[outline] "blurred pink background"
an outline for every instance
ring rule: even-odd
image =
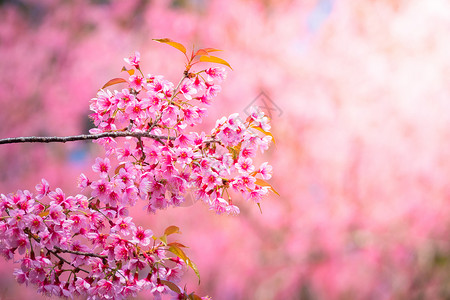
[[[250,104],[262,106],[272,117],[272,129],[277,143],[262,157],[274,166],[274,175],[270,182],[282,196],[271,196],[261,204],[263,215],[255,204],[238,201],[242,213],[238,217],[216,216],[199,203],[149,216],[137,207],[136,214],[140,222],[160,234],[169,224],[181,227],[180,241],[189,246],[188,255],[198,265],[202,280],[200,287],[192,270],[185,277],[188,288],[217,299],[450,299],[450,2],[446,0],[278,0],[174,0],[132,1],[94,0],[5,0],[0,2],[0,138],[39,135],[70,135],[84,133],[92,126],[87,119],[89,101],[106,81],[118,76],[126,58],[136,50],[141,52],[144,73],[160,74],[176,82],[184,72],[183,56],[173,48],[153,42],[152,38],[168,37],[187,46],[223,48],[220,55],[232,65],[221,94],[213,104],[202,130],[209,130],[216,118],[236,112],[244,113]],[[44,177],[55,187],[74,193],[78,174],[88,171],[100,149],[96,144],[76,142],[71,144],[26,145],[0,145],[0,194],[22,189],[31,189]],[[13,264],[1,261],[0,299],[38,298],[34,289],[18,285],[12,276]]]

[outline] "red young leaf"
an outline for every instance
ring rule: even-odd
[[[121,78],[115,78],[110,80],[101,88],[103,89],[109,86],[121,83],[126,83],[127,81],[125,79]]]

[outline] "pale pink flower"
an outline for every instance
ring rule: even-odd
[[[185,80],[181,86],[180,88],[180,92],[182,93],[186,100],[192,100],[192,95],[194,95],[197,93],[197,89],[195,88],[192,80]]]
[[[35,187],[38,193],[36,196],[36,199],[39,200],[41,199],[49,193],[49,184],[46,179],[41,179],[41,183],[37,184],[36,187]]]
[[[258,171],[259,175],[260,173],[262,177],[264,180],[269,180],[272,176],[272,167],[270,164],[269,166],[267,162],[263,162],[265,163],[262,163]]]
[[[248,174],[254,171],[255,169],[254,165],[253,167],[252,159],[250,158],[241,157],[235,165],[236,169],[242,174]]]
[[[134,67],[138,69],[139,68],[140,60],[140,53],[137,51],[135,51],[135,53],[127,58],[124,58],[124,61]]]
[[[215,67],[213,68],[209,68],[205,70],[205,72],[207,75],[207,81],[212,82],[210,81],[216,80],[219,82],[225,80],[226,76],[226,72],[225,68],[221,67]]]

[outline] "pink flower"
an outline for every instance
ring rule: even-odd
[[[140,53],[137,51],[135,51],[134,55],[132,55],[128,58],[124,58],[124,61],[137,69],[139,69],[140,59]]]
[[[94,197],[98,197],[101,201],[103,200],[107,200],[107,196],[108,197],[111,190],[110,182],[103,178],[97,181],[96,181],[91,184],[92,191],[91,196]]]
[[[66,200],[64,192],[59,188],[56,189],[56,190],[49,193],[48,196],[51,200],[53,200],[56,204],[60,204],[64,202]]]
[[[207,189],[213,189],[217,186],[222,184],[222,182],[220,178],[218,177],[216,173],[209,171],[208,173],[207,171],[203,178],[203,184],[205,184],[207,185]]]
[[[45,226],[43,220],[40,216],[36,215],[28,215],[26,216],[27,222],[31,232],[36,233],[45,229]]]
[[[90,180],[88,179],[86,175],[82,173],[79,177],[78,182],[78,187],[82,189],[83,190],[91,184]]]
[[[151,238],[153,236],[153,232],[149,229],[145,230],[140,226],[137,227],[137,228],[133,230],[133,237],[131,240],[131,242],[139,244],[143,246],[146,246],[150,244]]]
[[[144,119],[146,116],[146,110],[148,106],[148,103],[140,101],[141,102],[135,101],[133,101],[126,107],[125,111],[129,118],[133,120],[140,118]]]
[[[132,221],[132,217],[127,217],[125,218],[119,218],[116,223],[111,229],[111,232],[116,233],[120,233],[124,235],[125,236],[129,235],[133,230],[133,232],[137,229]]]
[[[135,91],[139,91],[144,87],[142,86],[146,83],[144,78],[142,76],[138,75],[133,75],[129,77],[129,84],[130,88],[134,89]]]
[[[180,91],[184,96],[186,100],[192,100],[192,95],[194,95],[197,93],[197,89],[194,87],[193,82],[192,80],[185,80],[181,86],[180,89]]]
[[[221,86],[214,84],[210,84],[212,85],[206,85],[208,86],[206,90],[205,94],[208,99],[211,99],[217,97],[217,96],[221,90]]]
[[[211,82],[211,81],[216,80],[219,82],[225,80],[226,76],[226,72],[225,68],[221,67],[215,67],[213,68],[209,68],[205,70],[205,72],[207,75],[207,80]]]
[[[41,199],[48,194],[49,190],[49,184],[46,179],[41,179],[41,183],[37,184],[36,187],[35,187],[38,193],[38,195],[36,195],[36,199],[39,200]]]
[[[100,175],[103,179],[104,178],[108,176],[108,173],[111,167],[110,160],[107,158],[101,159],[103,158],[97,157],[95,161],[95,163],[92,167],[92,170],[97,173],[100,173]]]
[[[192,162],[192,158],[194,154],[191,148],[180,148],[176,150],[176,155],[178,156],[177,161],[179,163],[183,166],[184,166],[191,163]]]
[[[248,174],[254,171],[255,168],[252,163],[252,159],[251,158],[247,158],[241,157],[235,165],[236,169],[242,174]]]
[[[259,175],[260,173],[262,177],[264,180],[269,180],[272,176],[272,167],[270,164],[269,166],[267,162],[264,162],[260,167],[258,171]]]

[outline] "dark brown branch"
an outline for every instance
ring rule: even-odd
[[[64,143],[73,141],[94,140],[107,137],[113,137],[111,138],[122,137],[135,137],[140,138],[144,137],[151,138],[157,140],[161,142],[168,139],[172,140],[176,139],[174,137],[162,136],[151,134],[147,132],[116,131],[114,132],[106,132],[98,134],[89,135],[81,135],[62,137],[21,137],[0,139],[0,144],[26,143],[44,143],[59,142]]]
[[[79,270],[89,274],[89,271],[86,270],[78,267],[75,267],[72,263],[68,261],[64,258],[59,255],[55,251],[45,248],[56,257],[65,263]]]
[[[73,254],[83,256],[84,256],[101,258],[102,259],[107,258],[107,255],[103,255],[87,252],[75,251],[73,250],[63,249],[57,246],[54,246],[55,249],[61,252]]]

